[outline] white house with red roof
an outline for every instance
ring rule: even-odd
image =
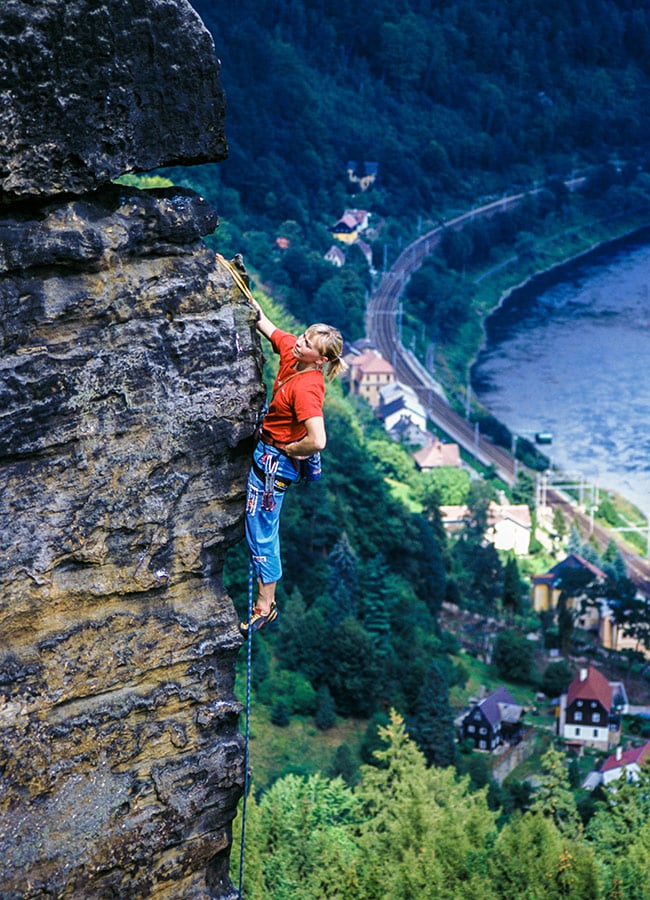
[[[606,750],[620,739],[620,719],[614,701],[623,690],[622,685],[612,683],[592,665],[582,669],[570,684],[566,694],[561,695],[558,722],[558,732],[566,741],[579,745],[587,745]],[[621,701],[625,702],[626,698],[621,696]]]
[[[624,751],[619,744],[616,748],[615,753],[608,757],[603,764],[600,771],[602,783],[606,785],[619,779],[624,775],[627,781],[636,781],[639,777],[642,765],[650,760],[650,740],[640,747],[632,748]]]
[[[345,264],[346,258],[344,251],[339,247],[335,245],[332,245],[327,252],[324,257],[327,261],[339,268]]]

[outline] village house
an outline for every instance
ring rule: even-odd
[[[602,600],[599,605],[598,638],[601,645],[605,648],[619,652],[629,650],[641,653],[650,660],[650,650],[644,646],[639,638],[633,635],[624,623],[618,622],[613,601]]]
[[[413,389],[397,382],[382,386],[379,391],[379,403],[376,415],[382,420],[387,433],[392,434],[393,429],[401,422],[408,420],[417,428],[420,434],[420,441],[426,440],[427,413]]]
[[[627,703],[624,687],[621,683],[611,683],[592,665],[582,668],[569,686],[566,694],[561,695],[557,721],[557,731],[569,744],[578,747],[586,745],[606,750],[620,740],[620,716]]]
[[[428,434],[422,430],[420,426],[413,421],[408,416],[404,415],[397,421],[387,433],[395,441],[410,446],[420,446],[428,440]]]
[[[628,782],[638,780],[642,766],[650,760],[650,740],[641,746],[624,750],[620,744],[616,748],[615,753],[607,758],[600,769],[600,780],[606,786],[624,776]]]
[[[346,258],[345,252],[339,247],[335,245],[332,245],[324,256],[325,260],[340,268],[345,264]]]
[[[650,652],[626,627],[625,623],[617,622],[615,601],[603,597],[583,608],[583,596],[575,596],[568,599],[568,605],[576,614],[576,621],[579,627],[590,632],[604,648],[616,651],[633,650],[644,654],[646,658],[650,658]],[[572,553],[554,566],[546,573],[533,576],[532,581],[533,603],[534,609],[538,612],[556,609],[563,585],[563,578],[567,572],[582,569],[592,576],[590,587],[607,586],[607,576],[598,566],[586,560],[578,554]]]
[[[342,242],[348,244],[354,243],[359,238],[359,233],[364,231],[368,226],[370,214],[368,211],[357,209],[347,209],[339,220],[330,229],[333,237]]]
[[[340,268],[345,264],[347,258],[345,252],[338,245],[332,245],[324,255],[325,260]],[[372,250],[369,244],[358,238],[351,242],[346,242],[350,246],[354,246],[358,247],[366,261],[370,271],[374,273],[372,254]]]
[[[345,377],[349,382],[351,394],[365,399],[374,408],[378,408],[380,401],[380,388],[395,382],[395,375],[393,366],[374,348],[367,348],[360,353],[352,352],[345,355],[344,359],[348,366]]]
[[[529,507],[525,504],[498,504],[492,501],[487,508],[487,525],[485,535],[485,539],[494,545],[497,550],[510,551],[518,555],[526,555],[529,551],[532,528],[532,522]],[[460,505],[452,506],[440,506],[442,523],[446,530],[452,533],[461,529],[464,525],[470,513],[467,506]]]
[[[605,585],[607,581],[607,576],[599,567],[575,553],[571,553],[555,565],[546,573],[533,576],[532,581],[533,606],[536,612],[543,612],[557,609],[558,603],[563,587],[564,580],[568,573],[578,570],[583,570],[586,574],[591,576],[591,584]],[[576,612],[578,626],[587,630],[591,629],[598,630],[599,612],[596,604],[583,610],[582,595],[577,595],[569,598],[567,602],[568,607]]]
[[[502,743],[517,743],[521,738],[523,728],[522,719],[524,708],[517,703],[505,687],[501,686],[485,698],[474,703],[468,711],[456,722],[459,726],[459,737],[462,742],[471,741],[476,749],[492,751]]]
[[[349,182],[357,186],[362,191],[366,191],[375,182],[378,172],[378,163],[371,161],[364,161],[360,162],[354,161],[348,161],[347,166],[347,171]]]
[[[427,471],[445,466],[460,467],[461,461],[459,446],[455,443],[448,443],[442,442],[439,438],[430,436],[426,445],[416,452],[413,456],[416,466],[421,471]]]

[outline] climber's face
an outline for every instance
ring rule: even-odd
[[[322,365],[327,360],[320,352],[315,343],[309,336],[309,332],[305,332],[297,338],[296,343],[293,349],[293,354],[300,362],[308,364]]]

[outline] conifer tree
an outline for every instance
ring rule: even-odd
[[[592,848],[582,842],[565,838],[551,818],[539,813],[530,812],[516,817],[504,826],[497,839],[491,858],[492,883],[498,897],[507,900],[524,897],[528,900],[548,900],[552,898],[569,898],[573,900],[598,900],[601,896],[596,858]]]
[[[328,556],[329,574],[329,591],[332,604],[331,622],[335,626],[347,617],[355,617],[356,613],[358,588],[358,563],[356,555],[349,541],[347,534],[344,530]]]
[[[417,699],[415,712],[409,724],[409,730],[430,765],[445,766],[453,765],[456,755],[454,721],[448,697],[449,687],[443,668],[439,662],[435,661],[431,664]]]
[[[378,653],[385,657],[388,652],[390,625],[390,604],[391,600],[390,589],[390,572],[385,562],[383,555],[379,553],[367,566],[364,573],[362,596],[359,612],[360,619],[366,631],[371,635]]]
[[[521,611],[521,606],[523,589],[517,561],[515,555],[510,555],[507,560],[504,571],[503,596],[503,607],[512,615],[518,615]]]
[[[531,812],[540,814],[552,820],[561,834],[570,837],[577,837],[583,828],[578,813],[575,798],[571,788],[563,754],[551,746],[541,759],[542,777],[541,784],[531,804]]]
[[[461,897],[470,900],[493,900],[495,895],[485,877],[490,849],[496,833],[494,815],[488,808],[484,791],[470,792],[468,779],[458,780],[453,768],[427,767],[424,756],[407,734],[402,718],[392,711],[390,725],[380,730],[386,746],[377,752],[379,767],[364,767],[356,795],[361,803],[363,820],[360,826],[359,891],[354,900],[375,900],[382,897],[404,900],[454,900]]]

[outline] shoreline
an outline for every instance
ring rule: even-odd
[[[537,280],[541,281],[548,278],[550,284],[557,280],[552,276],[557,276],[561,270],[580,261],[586,261],[588,257],[632,240],[646,232],[648,236],[647,243],[650,243],[650,224],[646,224],[611,238],[606,238],[596,242],[586,249],[555,263],[546,269],[541,269],[529,275],[519,282],[509,287],[501,293],[497,302],[481,320],[482,338],[481,344],[468,363],[468,372],[471,384],[472,370],[481,352],[485,347],[487,336],[487,323],[492,316],[501,310],[508,301],[515,293],[528,287]],[[482,408],[489,412],[482,404]]]
[[[650,244],[650,224],[646,224],[611,238],[605,238],[594,243],[586,249],[552,265],[531,274],[516,284],[510,286],[500,294],[498,301],[482,319],[481,326],[483,335],[481,345],[469,363],[469,375],[470,383],[473,388],[473,373],[481,353],[486,347],[488,339],[488,323],[492,316],[501,311],[517,293],[538,283],[539,287],[538,293],[566,279],[566,270],[576,264],[589,265],[592,258],[595,262],[599,254],[615,252],[629,245]],[[618,489],[616,490],[600,485],[600,490],[611,496],[617,496],[632,508],[647,528],[650,521],[650,515],[636,505],[635,501]],[[500,419],[474,394],[474,401],[478,407],[497,421],[510,433],[510,428]],[[552,467],[560,474],[564,470],[555,464],[549,456]],[[637,547],[626,541],[627,545],[633,547],[635,552],[640,552]],[[640,525],[638,533],[643,534],[644,525]]]

